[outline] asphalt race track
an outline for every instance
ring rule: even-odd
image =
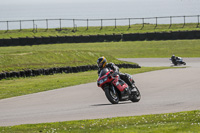
[[[104,118],[122,116],[131,116],[149,114],[166,113],[183,111],[196,110],[200,110],[200,58],[187,58],[183,60],[187,63],[187,68],[173,69],[162,70],[133,75],[137,86],[140,90],[142,96],[141,101],[137,103],[133,103],[129,101],[114,105],[110,104],[101,88],[97,88],[96,82],[69,87],[38,93],[22,96],[5,99],[0,100],[0,126],[10,126],[14,125],[38,123],[51,122],[75,120],[86,119]],[[164,58],[154,59],[147,58],[149,59],[121,59],[124,60],[131,61],[139,63],[142,66],[171,66],[169,59]]]

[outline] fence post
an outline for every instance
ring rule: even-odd
[[[198,22],[197,27],[198,29],[199,25],[199,15],[197,15]]]
[[[73,19],[73,27],[75,31],[75,19]]]
[[[157,25],[157,16],[156,18],[156,24],[154,29],[156,29]]]
[[[62,30],[61,25],[61,19],[59,19],[60,23],[60,32]]]
[[[88,24],[89,26],[88,18],[87,20],[87,31],[88,29]]]
[[[144,18],[142,18],[142,25],[141,29],[145,28],[144,27]]]
[[[22,30],[21,21],[20,19],[20,32]]]
[[[117,28],[116,23],[116,17],[115,20],[115,28]]]
[[[185,16],[183,16],[184,20],[184,23],[182,28],[184,28],[185,24]]]
[[[101,18],[101,30],[103,27],[103,20]]]
[[[46,28],[48,31],[48,19],[46,19]]]
[[[129,21],[129,28],[131,28],[130,23],[130,18],[128,19]]]
[[[33,32],[35,28],[35,24],[33,19]]]
[[[7,20],[7,32],[9,29],[9,22]]]
[[[170,24],[169,28],[171,28],[172,22],[172,16],[170,16]]]

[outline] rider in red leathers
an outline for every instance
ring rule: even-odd
[[[99,69],[98,70],[98,76],[103,68],[108,68],[119,74],[120,78],[128,84],[128,86],[132,87],[132,84],[129,79],[128,75],[124,73],[120,73],[119,70],[119,68],[113,63],[107,63],[107,61],[105,57],[104,56],[99,58],[98,57],[97,64]]]

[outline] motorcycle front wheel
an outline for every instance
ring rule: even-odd
[[[103,91],[105,91],[105,94],[108,100],[113,104],[118,104],[119,100],[119,97],[117,92],[113,92],[113,90],[109,88],[107,88]]]
[[[132,98],[130,100],[133,102],[139,102],[141,98],[141,95],[139,90],[135,85],[136,93],[135,91],[133,95],[132,93]]]

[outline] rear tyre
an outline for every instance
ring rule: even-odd
[[[141,95],[139,90],[135,85],[136,93],[135,91],[132,95],[132,98],[130,100],[133,102],[139,102],[141,98]]]
[[[103,91],[105,91],[105,94],[108,100],[113,104],[118,104],[119,100],[119,97],[117,92],[114,93],[112,89],[108,88],[107,88]]]

